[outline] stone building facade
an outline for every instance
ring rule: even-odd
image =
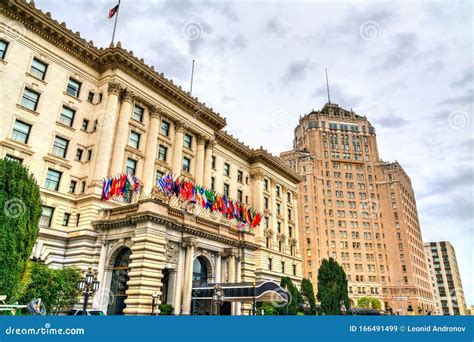
[[[437,242],[425,242],[424,249],[429,268],[430,279],[435,295],[436,308],[435,313],[441,315],[470,315],[466,303],[460,274],[457,261],[455,250],[452,244],[448,241],[441,241]]]
[[[36,178],[41,189],[43,208],[39,236],[33,254],[52,267],[76,266],[85,269],[91,266],[98,271],[101,287],[94,299],[94,305],[113,314],[150,314],[153,293],[159,296],[159,302],[173,305],[175,314],[191,314],[191,287],[201,283],[234,283],[273,280],[279,282],[282,276],[289,276],[298,284],[303,276],[299,243],[297,184],[301,178],[277,158],[262,149],[252,149],[224,131],[226,120],[218,114],[118,44],[105,49],[96,47],[30,3],[20,0],[1,0],[0,5],[0,39],[1,95],[0,156],[17,160],[28,166]],[[156,186],[157,179],[167,173],[186,178],[265,213],[265,218],[257,228],[243,231],[223,216],[164,196]],[[102,178],[126,172],[134,174],[142,185],[140,195],[129,203],[101,200]],[[228,311],[233,314],[247,313],[248,304],[233,303]]]
[[[304,275],[316,285],[318,269],[322,259],[331,257],[337,260],[345,270],[349,284],[349,296],[353,305],[363,296],[371,296],[379,299],[384,309],[400,314],[421,314],[433,310],[433,301],[426,264],[423,253],[423,247],[414,194],[409,178],[398,163],[388,163],[381,161],[378,151],[375,130],[367,118],[341,108],[335,104],[328,103],[319,111],[313,111],[301,118],[295,130],[294,149],[280,154],[291,168],[302,176],[303,180],[299,186],[299,223]]]

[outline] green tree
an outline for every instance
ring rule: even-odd
[[[322,313],[328,315],[337,315],[341,314],[340,309],[342,300],[347,310],[349,308],[348,287],[347,279],[344,270],[332,257],[328,260],[324,258],[318,271],[318,290],[317,297],[321,304]]]
[[[278,315],[278,311],[276,307],[270,302],[257,302],[256,305],[256,310],[258,315],[260,315],[263,309],[263,314],[266,315]]]
[[[364,308],[380,310],[381,308],[381,302],[376,298],[368,296],[366,296],[358,299],[357,303],[357,307]]]
[[[81,277],[81,273],[79,269],[75,267],[66,267],[62,269],[52,269],[41,262],[30,262],[23,286],[20,292],[20,302],[27,303],[36,298],[41,298],[46,310],[47,314],[52,315],[56,315],[69,309],[77,302],[79,292],[77,288],[77,284]]]
[[[17,162],[4,159],[0,159],[0,295],[7,295],[10,303],[17,299],[17,293],[21,283],[21,279],[39,231],[38,224],[41,213],[41,200],[39,188],[32,174],[29,173],[28,169]]]
[[[290,277],[283,277],[281,280],[280,286],[286,290],[289,294],[288,312],[286,307],[280,307],[278,311],[280,314],[284,315],[288,313],[290,315],[297,315],[301,305],[303,302],[301,294],[297,287],[293,283]]]
[[[301,285],[301,293],[302,297],[306,299],[308,301],[310,313],[312,315],[316,314],[316,302],[315,298],[313,285],[309,279],[303,279]]]

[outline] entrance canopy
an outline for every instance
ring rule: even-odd
[[[275,282],[273,281],[263,281],[255,284],[255,286],[251,283],[215,283],[205,284],[192,288],[192,298],[195,300],[212,300],[215,285],[220,285],[225,297],[225,301],[251,302],[253,300],[261,302],[266,301],[287,302],[289,297],[288,293]]]

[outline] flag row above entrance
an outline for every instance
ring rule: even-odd
[[[189,201],[211,211],[217,211],[224,215],[227,219],[236,219],[239,223],[238,228],[248,226],[252,228],[257,227],[260,223],[262,218],[262,214],[240,202],[231,199],[224,195],[219,194],[214,191],[195,184],[187,180],[178,178],[174,179],[171,174],[159,178],[158,183],[162,191],[168,196],[175,196],[185,201]]]

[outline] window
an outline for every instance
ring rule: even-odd
[[[51,225],[54,208],[45,206],[42,206],[42,211],[40,219],[40,226],[45,227],[50,227]]]
[[[159,145],[158,155],[158,159],[162,161],[166,162],[167,158],[167,147],[163,146],[164,145]]]
[[[65,158],[69,141],[60,137],[56,136],[53,144],[53,148],[52,153],[57,156],[64,158]]]
[[[93,103],[94,98],[95,94],[93,91],[89,91],[87,101],[91,103]]]
[[[282,273],[285,273],[285,262],[283,261],[282,260],[281,265]]]
[[[161,126],[161,134],[167,136],[169,136],[170,124],[168,122],[164,121],[162,121]]]
[[[268,258],[268,269],[271,270],[272,270],[272,259],[270,258]]]
[[[238,182],[243,183],[243,171],[238,170],[240,171],[238,171],[237,180]]]
[[[296,276],[297,271],[296,266],[297,265],[293,264],[293,275]]]
[[[264,179],[264,190],[268,191],[269,185],[268,179]]]
[[[36,58],[34,58],[31,65],[30,72],[31,75],[38,78],[42,80],[44,80],[45,75],[47,68],[47,64],[43,62]]]
[[[61,172],[52,169],[48,169],[48,170],[45,182],[45,187],[48,189],[58,191],[59,187],[59,185],[62,174]]]
[[[91,161],[92,157],[92,149],[89,149],[87,152],[87,160],[90,161]]]
[[[76,227],[79,226],[80,220],[80,213],[76,214]]]
[[[214,156],[212,156],[211,161],[211,165],[212,169],[215,169],[216,167],[216,157]]]
[[[71,95],[75,97],[79,97],[80,87],[81,89],[81,83],[71,78],[70,78],[68,82],[67,88],[66,92]]]
[[[227,198],[229,195],[229,184],[224,183],[223,189],[223,193]]]
[[[18,162],[18,163],[22,164],[23,160],[23,159],[10,155],[6,155],[4,159],[10,161],[14,162]]]
[[[144,109],[142,107],[135,105],[134,108],[132,116],[133,119],[137,121],[142,122],[143,120]]]
[[[278,186],[276,186],[276,196],[279,197],[280,197],[280,187]]]
[[[29,125],[21,121],[17,120],[16,120],[13,128],[12,135],[12,139],[21,143],[26,144],[27,144],[31,128],[31,125]]]
[[[157,185],[159,184],[159,180],[164,176],[164,173],[158,170],[156,172],[155,184]]]
[[[79,147],[76,151],[76,160],[81,161],[82,159],[82,152],[84,152],[84,150],[80,148]]]
[[[4,40],[0,40],[0,59],[3,60],[5,58],[6,52],[8,45],[9,44],[5,41]]]
[[[126,173],[131,174],[135,174],[136,171],[137,161],[128,158],[126,164]]]
[[[87,119],[83,119],[82,128],[83,130],[87,131],[89,123],[89,120]]]
[[[289,191],[287,194],[287,203],[291,203],[291,194]]]
[[[136,132],[132,131],[131,131],[129,139],[129,145],[133,147],[134,148],[138,149],[139,147],[140,138],[140,134]]]
[[[224,175],[229,176],[230,174],[230,164],[226,163],[224,163]]]
[[[240,190],[238,190],[237,195],[238,201],[242,203],[243,201],[243,192]]]
[[[25,88],[23,94],[21,101],[21,105],[26,108],[33,111],[36,111],[39,98],[40,94],[28,88]]]
[[[77,181],[75,180],[71,180],[69,189],[69,193],[70,193],[74,194],[76,191]]]
[[[215,177],[211,177],[211,190],[215,190]]]
[[[81,194],[85,193],[86,185],[86,181],[82,181],[81,184]]]
[[[188,134],[185,134],[184,137],[184,141],[183,145],[187,148],[191,149],[192,147],[192,136]]]
[[[60,120],[59,120],[61,123],[70,127],[72,127],[75,114],[75,110],[73,110],[63,105],[60,116]]]
[[[266,197],[264,197],[264,208],[267,209],[269,208],[269,199]]]
[[[182,170],[186,172],[190,172],[190,164],[191,162],[189,158],[185,157],[183,157],[183,161]]]
[[[64,226],[68,226],[70,218],[70,215],[72,214],[68,213],[64,213],[63,220],[63,221],[62,225]]]

